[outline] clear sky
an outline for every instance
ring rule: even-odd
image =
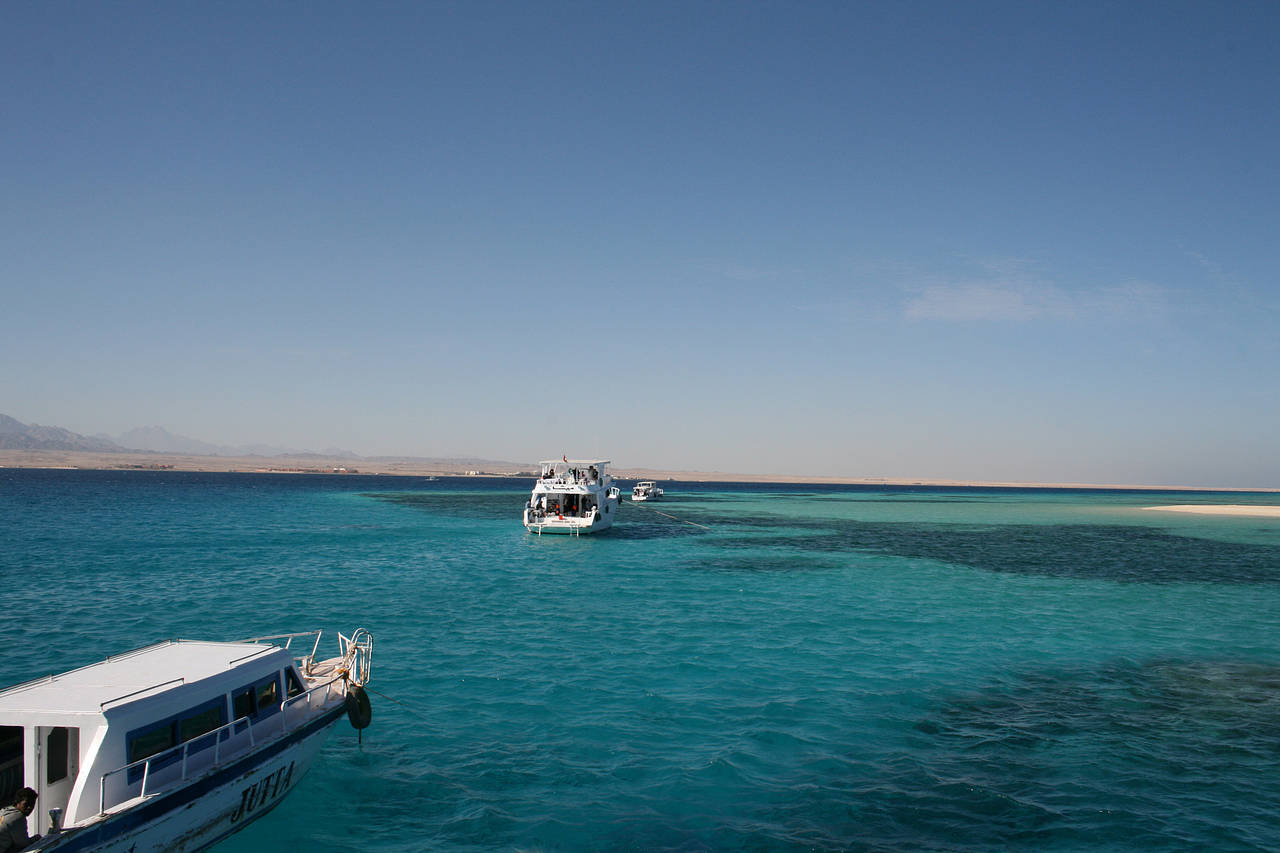
[[[820,475],[1280,487],[1280,3],[687,2],[165,3],[13,2],[0,11],[0,413],[91,434],[154,424],[204,441],[347,448],[364,455],[478,456],[514,460],[600,454],[623,466]]]

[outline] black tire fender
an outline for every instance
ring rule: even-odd
[[[345,702],[349,722],[356,730],[361,730],[369,726],[372,716],[371,703],[367,692],[361,685],[351,685],[348,690]]]

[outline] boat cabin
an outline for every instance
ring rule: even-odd
[[[586,519],[601,510],[609,512],[607,500],[611,478],[607,473],[608,460],[562,460],[541,461],[541,473],[526,508],[534,518]]]
[[[250,642],[220,643],[177,640],[163,642],[72,671],[21,684],[0,692],[0,802],[11,803],[16,790],[25,785],[38,792],[37,808],[28,820],[32,835],[50,830],[50,809],[61,809],[63,826],[69,826],[198,775],[285,730],[291,698],[304,694],[304,682],[293,655],[283,647]]]
[[[594,487],[605,487],[611,479],[607,474],[607,467],[611,462],[604,460],[571,460],[563,459],[540,462],[541,471],[539,482],[545,484],[553,484]]]

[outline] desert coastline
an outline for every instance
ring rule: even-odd
[[[1280,505],[1274,506],[1244,505],[1170,505],[1166,506],[1147,507],[1148,510],[1156,511],[1190,513],[1204,515],[1220,515],[1280,518]]]
[[[345,458],[311,454],[284,456],[220,456],[150,452],[120,453],[59,450],[24,450],[0,449],[0,468],[82,469],[87,470],[163,470],[205,472],[282,473],[339,475],[368,474],[407,476],[461,476],[469,474],[482,477],[533,476],[534,463],[384,457],[370,458]],[[910,478],[819,477],[803,475],[775,475],[746,472],[690,471],[614,467],[613,472],[619,479],[653,479],[698,482],[798,483],[901,486],[910,485],[968,487],[1137,489],[1164,491],[1280,492],[1280,488],[1250,489],[1207,486],[1156,486],[1141,484],[989,481]],[[1184,512],[1201,511],[1216,514],[1244,514],[1231,506],[1174,506],[1149,508]],[[1280,514],[1280,507],[1244,507],[1238,509],[1262,515]]]

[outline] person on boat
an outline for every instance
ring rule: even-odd
[[[27,817],[34,811],[37,792],[28,787],[23,787],[16,793],[13,805],[0,809],[0,853],[15,853],[36,842],[42,836],[28,837]]]

